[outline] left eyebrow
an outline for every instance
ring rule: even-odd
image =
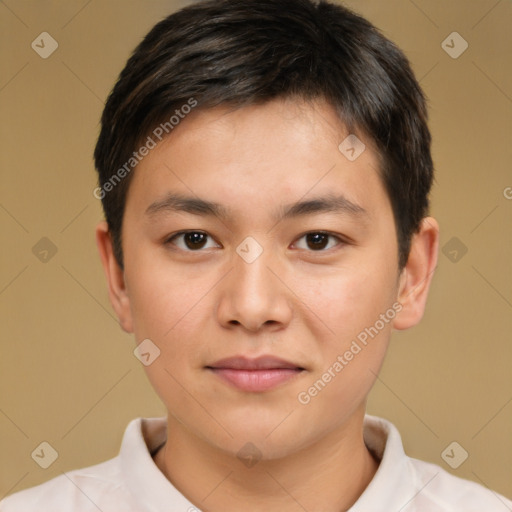
[[[295,217],[324,213],[337,213],[359,218],[369,217],[368,212],[361,206],[351,201],[343,195],[328,194],[327,196],[314,198],[300,201],[282,206],[274,215],[273,220],[278,221]],[[213,216],[225,220],[230,220],[230,211],[224,205],[196,197],[187,196],[176,193],[169,193],[162,199],[154,202],[146,209],[145,214],[151,217],[161,213],[174,212],[183,212],[201,216]]]
[[[361,206],[351,201],[343,195],[336,195],[330,194],[326,196],[313,198],[309,200],[301,201],[287,205],[282,209],[280,213],[275,216],[275,220],[279,221],[289,218],[320,213],[331,213],[343,214],[354,217],[369,217],[368,212]]]

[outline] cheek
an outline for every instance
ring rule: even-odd
[[[130,305],[134,323],[134,329],[137,340],[143,337],[154,338],[163,342],[190,328],[197,323],[198,306],[207,289],[212,287],[214,283],[213,278],[208,279],[208,275],[197,269],[192,276],[164,261],[159,264],[157,258],[148,258],[138,261],[133,267],[135,271],[129,273],[127,267],[127,280],[129,287]]]
[[[139,343],[145,339],[149,339],[158,347],[159,355],[152,363],[144,368],[151,385],[169,410],[180,410],[190,406],[182,387],[186,382],[189,389],[197,365],[198,341],[202,338],[197,334],[201,329],[199,316],[205,314],[204,308],[206,303],[202,299],[209,284],[203,279],[195,278],[170,268],[169,264],[156,265],[152,257],[152,264],[141,259],[132,268],[141,269],[130,273],[127,264],[127,281],[129,285],[130,303],[133,319],[135,340]]]
[[[342,268],[328,274],[318,274],[309,278],[304,275],[301,281],[296,281],[297,296],[310,310],[309,316],[316,336],[324,337],[332,337],[339,349],[339,342],[353,338],[366,327],[372,325],[378,320],[380,315],[390,308],[394,300],[394,287],[393,274],[374,261],[367,269],[363,266]]]
[[[337,293],[331,289],[324,293],[318,306],[324,313],[323,321],[334,331],[335,335],[317,337],[315,347],[321,354],[314,371],[302,387],[296,399],[303,414],[310,418],[323,418],[321,423],[332,427],[345,421],[362,403],[372,387],[383,362],[389,342],[391,331],[391,321],[395,311],[392,307],[391,295],[382,291],[382,283],[376,283],[374,279],[361,280],[353,276],[335,282],[343,291]],[[387,322],[379,316],[388,312]]]
[[[395,300],[395,274],[390,270],[395,260],[377,259],[368,259],[368,266],[361,259],[358,266],[341,271],[335,276],[326,277],[325,281],[318,281],[318,292],[310,297],[318,302],[315,311],[336,334],[324,339],[324,343],[317,344],[317,348],[322,351],[322,363],[308,383],[309,387],[303,389],[301,405],[306,408],[305,413],[313,415],[317,414],[330,416],[333,422],[342,420],[341,415],[347,415],[359,405],[371,388],[383,362],[388,345],[392,326],[392,320],[396,314],[393,304]],[[337,404],[334,409],[329,404]]]
[[[315,287],[310,289],[310,295],[303,301],[309,304],[315,315],[311,316],[313,334],[317,342],[315,347],[320,353],[319,364],[310,379],[312,410],[318,407],[318,411],[330,401],[339,405],[341,410],[347,411],[358,404],[369,391],[382,364],[388,346],[392,325],[392,320],[397,312],[393,309],[394,297],[394,274],[390,270],[391,266],[384,258],[380,260],[372,258],[366,267],[360,259],[360,265],[342,269],[334,275],[326,276],[315,280]],[[324,325],[329,326],[329,332],[325,329]]]

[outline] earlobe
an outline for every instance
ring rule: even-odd
[[[430,285],[437,263],[439,239],[439,225],[433,217],[426,217],[422,220],[419,231],[413,237],[408,261],[399,278],[399,287],[397,300],[402,304],[402,309],[394,320],[393,327],[399,330],[411,327],[419,323],[424,313]]]
[[[109,297],[113,308],[118,318],[120,325],[125,332],[129,333],[133,333],[133,326],[129,298],[126,287],[124,273],[117,261],[114,254],[111,236],[106,221],[101,221],[96,228],[96,242],[107,281]]]

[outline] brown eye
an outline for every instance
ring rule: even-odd
[[[191,232],[184,234],[184,241],[186,246],[191,249],[200,249],[205,245],[207,236],[203,233],[195,232]]]
[[[333,245],[339,245],[343,243],[343,242],[340,238],[329,233],[323,232],[311,232],[302,236],[299,240],[305,239],[305,246],[298,248],[304,248],[316,252],[320,252],[324,251],[329,244],[329,239],[338,240],[338,244]],[[334,247],[331,245],[329,248]]]
[[[306,240],[309,247],[315,249],[324,249],[328,243],[329,235],[322,233],[311,233],[306,236]]]
[[[209,236],[208,234],[200,231],[186,231],[175,234],[164,243],[175,245],[179,248],[185,251],[197,251],[204,248],[207,243]],[[177,240],[181,242],[181,243],[174,242]]]

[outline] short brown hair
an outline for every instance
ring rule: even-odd
[[[94,154],[105,215],[113,239],[114,251],[118,263],[123,267],[121,231],[127,192],[133,172],[122,172],[123,179],[119,179],[119,172],[145,137],[193,98],[198,109],[226,104],[236,108],[284,97],[327,100],[350,131],[358,130],[374,141],[381,161],[380,175],[392,205],[399,249],[399,270],[407,263],[412,235],[418,231],[421,219],[427,215],[429,206],[428,196],[433,180],[433,166],[430,149],[431,137],[427,124],[426,100],[405,55],[367,20],[344,7],[327,1],[297,0],[207,0],[184,8],[156,24],[133,52],[108,98],[101,118],[101,130]]]

